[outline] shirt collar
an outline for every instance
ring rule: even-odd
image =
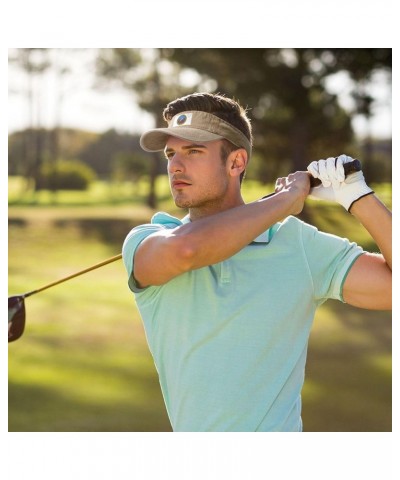
[[[270,241],[270,229],[268,229],[268,230],[262,233],[251,242],[252,243],[263,243],[268,244]]]

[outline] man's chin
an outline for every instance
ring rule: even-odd
[[[193,202],[189,199],[183,195],[179,192],[176,192],[176,193],[173,197],[175,204],[178,208],[189,208],[193,206]]]
[[[187,209],[192,207],[192,203],[186,200],[187,201],[176,199],[174,201],[176,206],[179,208],[183,208]]]

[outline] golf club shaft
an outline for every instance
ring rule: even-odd
[[[122,254],[118,254],[108,259],[94,265],[78,272],[56,281],[46,285],[38,289],[29,292],[23,295],[24,298],[28,297],[32,295],[59,284],[86,273],[118,260],[122,258]]]

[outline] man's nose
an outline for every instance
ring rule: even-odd
[[[168,171],[171,173],[182,172],[184,169],[184,164],[182,160],[182,157],[179,153],[175,152],[174,154],[170,156],[168,163]]]

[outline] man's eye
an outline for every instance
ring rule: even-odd
[[[195,153],[193,154],[201,153],[201,151],[196,149],[192,149],[188,151],[190,152],[188,153],[192,154]]]

